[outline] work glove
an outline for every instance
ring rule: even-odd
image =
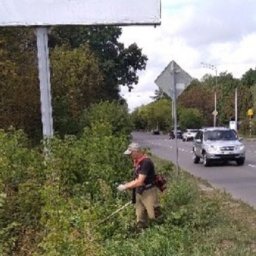
[[[119,186],[118,184],[117,190],[121,192],[125,190],[126,190],[126,186],[124,184],[120,184]]]

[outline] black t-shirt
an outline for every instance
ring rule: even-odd
[[[145,184],[145,185],[149,184],[153,184],[155,175],[155,170],[154,165],[151,159],[147,158],[145,158],[139,163],[136,169],[136,176],[138,176],[140,174],[146,175]]]

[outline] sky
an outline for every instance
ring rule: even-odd
[[[139,82],[130,93],[125,86],[121,86],[121,96],[125,98],[128,104],[129,111],[133,111],[137,107],[150,103],[158,88],[154,81],[170,62],[174,60],[177,64],[194,78],[201,80],[205,74],[215,75],[216,71],[211,69],[202,63],[213,65],[216,69],[218,74],[224,72],[230,73],[236,78],[241,78],[243,74],[251,68],[255,70],[256,66],[256,0],[162,0],[161,3],[161,25],[156,27],[150,26],[133,26],[123,27],[123,32],[120,41],[124,43],[126,47],[135,42],[142,51],[148,58],[147,66],[145,70],[138,73],[139,77]]]

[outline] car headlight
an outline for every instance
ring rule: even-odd
[[[213,154],[217,153],[218,151],[219,153],[219,147],[213,145],[209,145],[207,148],[208,153]]]
[[[243,145],[239,145],[235,147],[235,150],[240,151],[244,151],[245,150],[245,146]]]

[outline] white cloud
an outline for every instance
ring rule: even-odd
[[[154,91],[159,88],[153,83],[156,78],[168,64],[171,60],[175,60],[179,65],[193,77],[201,79],[204,74],[209,73],[214,74],[214,71],[203,68],[200,62],[210,63],[217,67],[218,73],[227,71],[239,79],[248,69],[256,67],[256,55],[254,54],[256,49],[256,15],[254,14],[256,9],[256,0],[225,0],[162,0],[162,24],[158,27],[127,27],[123,28],[123,33],[120,40],[128,45],[134,42],[142,49],[143,54],[147,55],[148,59],[147,67],[145,71],[140,73],[140,79],[138,84],[134,86],[135,89],[130,93],[124,88],[120,91],[127,101],[131,111],[136,107],[153,100],[149,97],[154,95]]]

